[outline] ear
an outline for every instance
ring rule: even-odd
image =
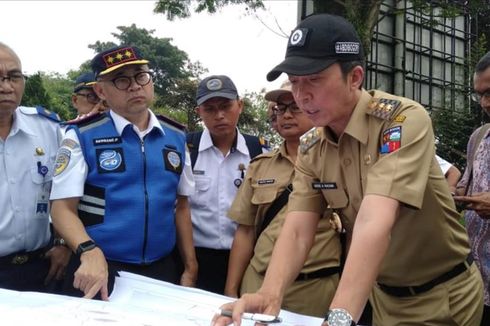
[[[201,116],[200,113],[200,107],[198,106],[196,106],[195,109],[194,108],[196,114],[200,117]]]
[[[97,82],[93,85],[93,89],[96,94],[100,99],[105,100],[107,99],[105,95],[104,89],[103,88],[100,83],[97,83]]]
[[[350,74],[350,78],[351,84],[353,89],[359,89],[362,87],[364,78],[364,69],[360,66],[356,66],[351,70]]]
[[[77,103],[78,99],[77,95],[76,94],[72,94],[71,98],[72,106],[76,108]]]
[[[244,102],[243,99],[240,99],[236,102],[238,102],[239,109],[239,113],[241,114],[243,110],[244,106]]]

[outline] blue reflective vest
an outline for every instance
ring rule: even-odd
[[[84,187],[84,195],[79,202],[78,213],[89,235],[101,249],[108,260],[137,264],[149,263],[168,255],[174,247],[176,239],[175,218],[174,214],[178,183],[185,161],[185,133],[169,123],[159,119],[165,133],[155,127],[142,141],[130,125],[126,126],[120,136],[110,115],[106,113],[72,127],[78,135],[83,154],[88,166],[88,173]]]

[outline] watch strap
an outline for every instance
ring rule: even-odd
[[[93,249],[97,246],[93,240],[89,240],[84,242],[83,242],[78,245],[76,250],[75,253],[76,255],[80,255],[85,252]]]

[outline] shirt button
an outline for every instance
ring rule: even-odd
[[[343,160],[345,166],[349,166],[351,163],[351,159],[347,158],[345,160],[344,158],[344,162]]]

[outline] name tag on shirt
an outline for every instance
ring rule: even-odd
[[[312,188],[315,189],[320,190],[337,189],[337,186],[335,182],[313,182],[312,184]]]

